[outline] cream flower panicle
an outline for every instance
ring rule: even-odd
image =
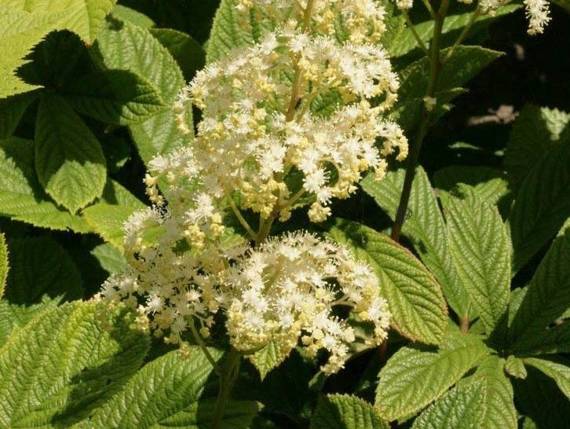
[[[385,118],[386,111],[396,102],[399,83],[386,52],[375,42],[384,30],[383,20],[384,9],[373,0],[327,1],[294,2],[255,2],[243,1],[239,3],[244,10],[254,6],[259,13],[283,13],[283,26],[266,34],[260,43],[249,47],[237,48],[222,59],[207,66],[181,93],[175,105],[176,112],[183,117],[187,103],[193,103],[202,110],[203,119],[199,124],[192,146],[201,177],[210,193],[216,198],[235,193],[240,195],[240,207],[259,213],[265,219],[272,216],[287,220],[292,209],[313,199],[309,214],[312,221],[319,222],[327,218],[330,212],[329,205],[334,198],[346,198],[356,190],[356,185],[366,171],[373,169],[377,178],[383,177],[387,165],[386,158],[395,153],[398,160],[407,156],[407,140],[397,125]],[[351,36],[342,38],[338,33],[344,25]],[[302,183],[292,179],[302,172]],[[311,4],[312,14],[305,10]],[[185,124],[181,116],[177,122]]]
[[[227,329],[234,347],[246,353],[262,348],[271,342],[285,355],[300,342],[312,357],[321,349],[328,351],[329,359],[322,369],[326,372],[336,372],[342,367],[349,354],[349,346],[356,338],[350,323],[336,315],[335,310],[341,307],[350,308],[356,320],[370,323],[374,328],[373,335],[369,337],[367,346],[380,345],[386,338],[390,317],[386,302],[380,297],[377,278],[368,265],[356,261],[346,249],[309,233],[299,232],[276,239],[271,239],[258,248],[249,251],[230,269],[225,286],[227,301]]]

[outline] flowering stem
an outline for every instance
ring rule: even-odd
[[[232,388],[238,375],[241,361],[241,354],[232,348],[228,353],[222,372],[219,379],[219,384],[220,384],[215,406],[214,414],[212,422],[212,429],[220,429],[222,424],[222,420],[227,403],[230,398]]]
[[[407,11],[403,11],[402,13],[405,19],[407,24],[413,35],[420,48],[424,51],[425,54],[429,56],[429,52],[428,49],[417,32],[411,20]]]
[[[447,53],[446,57],[441,62],[444,63],[451,58],[456,48],[464,41],[472,27],[482,12],[479,6],[472,14],[468,23],[464,28],[459,36],[450,49]]]
[[[407,162],[406,172],[400,200],[391,234],[391,238],[398,242],[406,216],[413,182],[417,165],[423,142],[433,117],[434,106],[428,107],[426,101],[435,98],[438,81],[442,66],[442,62],[440,54],[440,41],[444,22],[449,5],[449,0],[442,0],[439,9],[435,15],[435,22],[433,36],[428,57],[430,65],[430,73],[428,86],[424,100],[421,107],[421,121],[415,139],[411,147],[410,155]]]
[[[243,216],[241,212],[231,197],[228,199],[231,208],[234,214],[242,226],[246,231],[252,240],[256,240],[257,235],[256,234],[247,221]]]
[[[192,319],[189,325],[194,339],[201,349],[212,366],[216,374],[219,375],[221,374],[220,369],[215,360],[207,348],[200,334],[195,327],[194,320]]]

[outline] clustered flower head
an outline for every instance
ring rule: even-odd
[[[205,68],[181,93],[174,106],[181,134],[190,134],[184,114],[191,103],[203,111],[195,138],[189,145],[151,160],[144,182],[153,207],[135,213],[126,221],[124,248],[129,263],[126,271],[107,280],[97,298],[113,302],[122,302],[139,312],[138,324],[171,343],[181,343],[190,335],[199,340],[213,335],[215,324],[223,324],[232,347],[250,356],[272,343],[284,356],[298,345],[313,357],[322,349],[329,353],[322,370],[329,373],[340,370],[350,355],[350,344],[355,341],[354,323],[370,327],[371,332],[364,340],[369,347],[380,344],[386,337],[391,315],[380,293],[377,276],[367,264],[357,261],[347,248],[303,231],[266,239],[273,220],[287,221],[292,210],[309,204],[308,218],[318,223],[329,217],[331,200],[346,198],[355,191],[361,176],[370,169],[380,181],[386,170],[389,156],[402,160],[407,156],[407,141],[398,125],[386,118],[395,101],[399,83],[386,54],[378,43],[384,30],[384,10],[375,0],[256,0],[238,0],[238,10],[245,14],[255,13],[279,23],[255,45],[238,48]],[[242,238],[225,225],[229,215],[236,216],[255,244]],[[255,233],[242,214],[243,209],[259,215],[259,233]]]
[[[227,330],[237,349],[247,352],[262,348],[273,340],[281,350],[287,353],[295,346],[300,338],[310,355],[315,356],[322,348],[331,354],[322,371],[335,372],[342,367],[349,354],[349,346],[355,339],[354,330],[348,323],[335,314],[335,310],[343,307],[351,310],[357,320],[372,323],[375,332],[368,339],[368,346],[379,345],[384,341],[389,324],[389,314],[385,300],[378,295],[379,287],[377,278],[367,264],[357,262],[347,249],[307,233],[296,233],[277,239],[271,239],[257,249],[253,249],[243,256],[228,274],[228,289]]]
[[[177,105],[179,123],[184,124],[185,104],[191,102],[202,110],[203,119],[198,126],[197,135],[192,144],[202,177],[214,198],[221,199],[231,193],[239,192],[241,208],[253,210],[266,219],[276,215],[283,221],[288,219],[292,210],[312,197],[309,218],[318,223],[330,215],[330,202],[336,198],[344,199],[354,192],[362,174],[371,168],[381,180],[387,167],[387,157],[394,154],[400,161],[407,156],[407,141],[400,128],[385,117],[385,112],[394,105],[399,84],[386,53],[377,43],[384,28],[382,7],[376,1],[310,1],[301,2],[256,1],[255,6],[260,13],[281,17],[282,24],[264,36],[260,44],[235,50],[222,59],[207,66],[180,95]],[[240,1],[243,9],[252,7],[252,2]],[[300,175],[303,180],[292,180]]]
[[[550,8],[548,0],[523,0],[526,16],[529,22],[527,31],[529,35],[535,35],[543,33],[545,28],[551,20],[550,15]],[[483,14],[494,15],[499,8],[510,2],[510,0],[479,0],[477,3],[478,10]],[[407,10],[413,8],[413,0],[395,0],[396,6],[401,10]],[[474,0],[457,0],[460,2],[466,4],[472,4]]]

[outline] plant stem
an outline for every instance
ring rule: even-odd
[[[228,354],[219,381],[220,385],[216,401],[213,419],[212,422],[212,429],[221,429],[222,420],[228,400],[230,399],[231,391],[239,373],[239,369],[241,361],[241,354],[232,348]]]
[[[246,231],[252,240],[255,240],[257,236],[256,234],[247,221],[243,216],[241,212],[233,200],[230,195],[229,199],[229,203],[232,210],[234,214],[242,226]]]
[[[435,22],[433,36],[428,57],[430,65],[430,73],[428,86],[424,100],[421,107],[421,121],[407,161],[406,172],[400,200],[391,234],[391,238],[396,241],[399,241],[402,228],[406,217],[412,186],[419,157],[422,145],[432,119],[434,108],[426,106],[430,99],[435,98],[436,90],[442,65],[440,54],[440,41],[444,22],[447,12],[449,4],[449,0],[442,0],[439,10],[435,15]]]
[[[213,367],[214,371],[217,375],[221,374],[219,367],[207,348],[200,334],[196,328],[193,320],[191,320],[190,327],[194,339],[197,343],[203,352],[210,363]]]
[[[420,48],[423,50],[425,54],[429,56],[429,52],[428,49],[417,32],[410,18],[408,13],[405,11],[402,12],[407,24]]]
[[[468,23],[464,28],[461,33],[456,40],[447,53],[445,57],[442,61],[442,64],[445,64],[452,56],[456,48],[464,41],[472,27],[481,13],[481,9],[478,7],[472,14]]]

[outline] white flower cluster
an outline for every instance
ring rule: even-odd
[[[298,233],[264,243],[261,247],[250,251],[231,269],[228,278],[229,301],[227,328],[233,343],[238,350],[249,352],[261,348],[273,340],[285,355],[297,344],[299,337],[310,355],[314,356],[322,348],[330,353],[329,361],[321,369],[326,372],[337,372],[348,358],[349,346],[355,339],[354,330],[347,322],[335,315],[335,309],[342,307],[350,309],[357,320],[371,322],[374,326],[374,333],[368,340],[370,346],[379,345],[385,340],[389,324],[389,314],[386,303],[379,295],[378,279],[367,264],[357,262],[345,248],[306,233]]]
[[[284,221],[301,201],[313,200],[309,213],[311,220],[317,222],[325,220],[330,213],[329,205],[333,198],[347,198],[354,190],[363,173],[370,169],[374,170],[378,179],[382,178],[387,166],[386,157],[394,153],[399,161],[407,156],[407,141],[400,128],[382,116],[396,101],[398,81],[385,51],[374,43],[384,29],[382,8],[374,1],[339,1],[296,2],[287,8],[279,2],[257,2],[256,7],[286,9],[289,17],[279,29],[266,35],[260,44],[235,50],[223,59],[210,65],[200,72],[178,99],[175,109],[180,113],[179,123],[184,124],[185,103],[192,102],[202,110],[203,117],[192,145],[203,181],[214,198],[220,199],[234,192],[239,192],[241,208],[254,210],[265,219],[275,216]],[[339,30],[333,18],[342,19],[342,25],[350,29],[348,40],[340,44],[335,36]],[[302,172],[302,182],[292,180]],[[241,6],[249,8],[250,2],[244,1]]]
[[[526,16],[529,22],[528,27],[528,34],[535,35],[543,33],[545,28],[551,20],[550,15],[550,6],[548,0],[523,0],[525,7]],[[507,4],[511,0],[479,0],[477,6],[482,14],[494,15],[499,8]],[[401,10],[407,10],[413,8],[413,0],[395,0],[396,6]],[[474,0],[457,0],[461,3],[466,4],[472,4]]]
[[[348,198],[365,172],[372,169],[379,180],[384,176],[389,155],[401,160],[407,156],[407,142],[399,126],[383,117],[395,101],[398,82],[385,52],[376,43],[384,29],[383,10],[375,0],[301,0],[293,2],[277,0],[239,1],[239,9],[270,15],[283,25],[265,35],[261,44],[234,50],[225,58],[206,67],[182,93],[175,104],[180,132],[189,133],[184,115],[190,101],[203,111],[195,139],[189,146],[151,160],[145,182],[153,207],[133,214],[125,224],[125,251],[129,264],[127,271],[109,278],[97,298],[115,302],[124,302],[139,313],[138,323],[169,342],[180,343],[190,334],[198,341],[211,335],[215,322],[224,323],[233,348],[251,354],[271,343],[285,355],[299,344],[313,357],[320,350],[328,350],[329,358],[322,370],[330,373],[341,369],[349,355],[349,344],[356,339],[351,323],[363,323],[374,329],[366,339],[368,346],[378,345],[386,338],[390,315],[385,301],[381,298],[377,277],[368,265],[358,262],[345,248],[303,231],[265,241],[274,219],[287,220],[295,207],[310,203],[309,218],[321,222],[329,216],[332,198]],[[256,247],[231,232],[223,224],[229,208],[245,228]],[[241,208],[260,214],[259,231],[255,232],[242,215]]]

